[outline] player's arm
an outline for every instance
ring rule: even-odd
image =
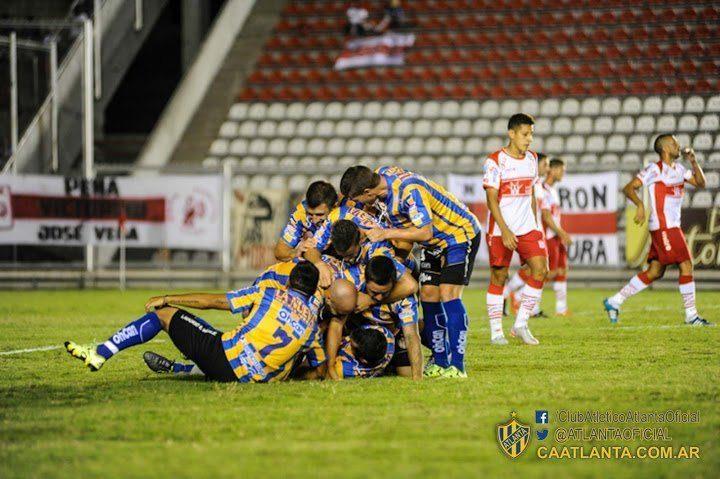
[[[342,335],[347,316],[341,317],[333,317],[330,321],[327,331],[325,342],[325,352],[327,359],[327,363],[334,365],[336,361],[337,355],[342,339]],[[343,378],[338,376],[334,367],[327,367],[325,374],[326,379],[339,380]]]
[[[370,240],[374,242],[385,240],[399,240],[411,242],[422,242],[429,241],[433,236],[433,219],[427,192],[419,186],[408,190],[402,201],[401,212],[407,215],[413,226],[406,228],[374,228],[368,231],[367,235]]]
[[[296,253],[295,249],[299,244],[301,242],[303,229],[302,224],[299,218],[299,206],[290,216],[288,222],[284,228],[274,248],[274,255],[278,261],[290,261],[295,257]]]
[[[308,261],[314,264],[319,269],[319,286],[323,288],[329,287],[333,279],[333,274],[332,270],[322,259],[322,251],[330,244],[331,228],[331,222],[327,220],[317,231],[311,241],[304,250],[301,255]]]
[[[544,223],[547,227],[558,235],[561,240],[563,244],[567,245],[572,244],[572,240],[568,234],[560,225],[556,224],[550,210],[546,209],[541,209],[542,218]]]
[[[510,230],[503,218],[499,205],[499,193],[498,189],[491,187],[486,187],[487,206],[494,220],[501,232],[502,237],[502,241],[505,247],[512,250],[515,250],[517,246],[517,238]],[[535,208],[534,203],[532,208]]]
[[[688,161],[689,161],[692,167],[692,176],[686,180],[690,184],[697,188],[705,188],[706,184],[706,179],[704,173],[702,169],[696,160],[694,150],[688,148],[683,151],[683,157]]]
[[[413,380],[421,380],[423,372],[422,369],[423,358],[421,348],[421,343],[417,323],[406,325],[402,328],[405,339],[411,368]]]
[[[631,181],[627,183],[623,189],[624,194],[628,200],[635,204],[637,208],[634,220],[635,223],[639,225],[645,222],[645,214],[644,205],[641,198],[637,193],[637,190],[643,186],[643,181],[638,177],[634,177]]]
[[[422,242],[430,240],[433,236],[432,224],[429,224],[422,227],[394,228],[374,228],[365,232],[370,241],[377,242],[385,240],[398,240],[410,242]]]
[[[168,295],[158,296],[150,298],[144,306],[147,312],[167,306],[172,306],[185,308],[202,309],[231,310],[226,294],[200,293],[188,293],[190,294]]]
[[[295,255],[295,250],[291,247],[281,238],[277,242],[275,246],[274,251],[275,258],[279,261],[289,261],[293,259]]]

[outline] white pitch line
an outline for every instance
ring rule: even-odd
[[[0,352],[0,356],[31,353],[38,352],[49,351],[64,348],[60,345],[52,345],[50,346],[45,346],[33,348],[5,351]],[[167,342],[163,339],[156,339],[151,342],[160,343]]]

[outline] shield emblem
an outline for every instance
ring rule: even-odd
[[[497,439],[502,451],[511,458],[515,458],[522,454],[529,444],[530,438],[530,427],[518,421],[514,412],[508,422],[497,425]]]

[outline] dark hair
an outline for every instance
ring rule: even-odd
[[[524,113],[518,113],[511,116],[508,123],[508,130],[513,130],[522,125],[534,125],[535,121],[532,116]]]
[[[363,193],[365,189],[373,188],[378,185],[380,179],[379,175],[366,166],[359,165],[348,168],[343,175],[340,182],[340,186],[341,194],[351,199]]]
[[[292,270],[289,276],[289,288],[299,291],[307,296],[311,296],[316,292],[319,279],[319,272],[316,266],[309,262],[299,262]]]
[[[662,154],[662,144],[666,138],[671,137],[672,137],[672,134],[667,133],[659,135],[655,140],[654,143],[654,150],[658,155]]]
[[[368,263],[365,270],[365,282],[372,282],[382,286],[393,284],[396,280],[396,268],[392,259],[383,255],[372,257]]]
[[[546,154],[542,153],[537,153],[537,159],[538,163],[539,163],[548,157]]]
[[[353,246],[360,243],[360,231],[357,225],[352,220],[337,220],[332,226],[331,235],[330,239],[334,248],[337,253],[342,254],[347,251]]]
[[[563,159],[556,157],[551,159],[549,164],[550,168],[559,167],[561,167],[565,165],[565,163]]]
[[[384,358],[387,351],[387,340],[384,334],[380,331],[374,328],[364,328],[360,327],[355,329],[351,332],[350,337],[354,344],[353,350],[356,359],[361,360],[366,364],[371,367],[375,366]]]
[[[334,207],[338,200],[338,196],[336,191],[332,184],[324,181],[315,181],[309,185],[305,197],[306,202],[308,207],[312,208],[316,208],[323,204],[327,205],[331,209]]]

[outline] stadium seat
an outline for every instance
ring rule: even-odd
[[[579,135],[574,135],[569,137],[568,137],[565,143],[565,150],[570,153],[580,153],[584,150],[585,144],[585,140],[583,136]]]
[[[632,117],[628,116],[621,116],[615,119],[614,130],[617,133],[630,133],[634,131],[634,122]]]
[[[490,121],[483,118],[481,118],[476,120],[473,124],[472,129],[472,134],[476,136],[487,136],[491,134],[492,127]]]
[[[720,167],[720,152],[713,152],[708,155],[707,163],[709,167],[718,168]]]
[[[716,207],[720,207],[720,192],[718,192],[715,196],[715,201],[714,199],[713,206]]]
[[[602,116],[597,118],[596,118],[594,126],[594,132],[602,134],[610,134],[613,130],[613,119],[609,116]]]
[[[460,113],[463,118],[473,119],[477,118],[480,114],[480,106],[478,102],[474,100],[463,101],[461,108],[461,112]]]
[[[655,120],[653,116],[647,115],[643,115],[638,118],[635,124],[635,131],[639,133],[650,133],[655,131]]]
[[[603,154],[600,158],[600,164],[606,166],[614,166],[619,164],[619,158],[617,154],[611,153],[605,153],[607,154]]]
[[[515,114],[520,112],[519,105],[518,101],[514,100],[505,100],[501,103],[500,112],[500,116],[506,119],[506,123],[509,117]]]
[[[580,103],[577,99],[573,98],[569,98],[562,101],[560,109],[560,114],[568,116],[577,116],[580,112]]]
[[[440,156],[436,162],[436,167],[438,171],[444,172],[453,171],[455,164],[455,158],[451,156]]]
[[[444,143],[442,139],[438,137],[430,137],[425,141],[424,150],[425,154],[435,155],[439,155],[443,153],[444,149]]]
[[[259,168],[260,161],[257,157],[247,156],[239,160],[239,168],[244,172],[248,172],[257,171]]]
[[[452,126],[451,133],[454,136],[458,136],[462,137],[470,135],[472,130],[472,125],[470,120],[465,119],[461,119],[455,121]]]
[[[359,102],[351,102],[345,105],[344,113],[344,117],[348,119],[355,120],[360,119],[363,114],[363,104]]]
[[[388,155],[398,155],[402,153],[404,146],[404,142],[403,138],[393,137],[395,138],[391,138],[385,142],[384,153]]]
[[[373,135],[380,137],[384,137],[392,135],[394,125],[392,121],[386,120],[383,119],[375,122],[373,126]]]
[[[535,116],[540,112],[540,101],[533,99],[528,99],[522,101],[520,105],[520,111],[527,114]]]
[[[445,141],[443,149],[438,153],[433,154],[439,155],[443,153],[450,155],[461,155],[464,151],[464,142],[462,138],[452,137],[454,138],[449,138]]]
[[[504,118],[497,118],[493,123],[491,133],[495,135],[502,135],[506,134],[508,130],[507,131],[508,120]]]
[[[390,156],[381,156],[377,161],[375,165],[377,167],[389,166],[398,165],[401,163],[408,164],[407,156],[400,156],[396,157]],[[410,159],[410,164],[412,161]]]
[[[589,137],[588,136],[585,146],[585,150],[592,153],[599,153],[605,150],[605,137],[601,135],[594,135]],[[608,148],[612,151],[618,151],[620,150],[610,148],[610,144],[608,144]],[[609,137],[612,139],[613,137]]]
[[[699,128],[702,131],[708,131],[713,132],[717,131],[720,127],[720,120],[717,114],[709,114],[701,117]]]
[[[452,130],[452,122],[447,119],[439,119],[433,123],[432,133],[434,136],[438,136],[445,137],[450,135]]]
[[[247,116],[248,107],[248,103],[235,103],[231,108],[228,116],[230,120],[239,121],[245,120]]]
[[[703,113],[705,110],[705,103],[703,98],[699,96],[695,95],[690,97],[686,100],[684,109],[685,113]]]
[[[419,172],[423,173],[432,172],[435,168],[435,161],[433,157],[427,156],[420,156],[415,163],[415,167]]]
[[[423,138],[417,137],[411,137],[406,140],[404,148],[405,153],[409,155],[419,155],[423,153],[424,143]]]
[[[500,111],[500,107],[498,102],[493,100],[485,100],[480,107],[480,115],[485,118],[494,118],[498,117]]]
[[[209,150],[209,154],[216,157],[221,157],[227,155],[230,151],[229,144],[228,140],[224,139],[217,139],[212,142]]]
[[[432,119],[439,118],[441,111],[441,107],[439,102],[435,101],[428,101],[423,103],[421,110],[421,114],[423,118]]]
[[[287,154],[293,156],[300,156],[305,154],[306,148],[306,140],[302,138],[295,138],[290,140],[287,146]]]
[[[253,103],[248,109],[247,114],[248,118],[255,120],[260,120],[265,119],[267,111],[267,104],[263,103]]]
[[[484,149],[486,153],[491,153],[499,150],[505,146],[505,142],[503,138],[497,137],[489,137],[485,142]],[[537,146],[533,145],[534,149]]]
[[[305,116],[305,104],[303,103],[296,102],[289,104],[285,112],[285,118],[293,120],[302,120]]]
[[[592,132],[593,122],[591,118],[587,117],[579,117],[574,120],[573,127],[573,133],[578,134],[588,134]]]
[[[268,118],[274,120],[280,120],[286,117],[286,105],[283,103],[272,103],[268,107],[264,118]]]
[[[280,156],[285,155],[287,146],[286,139],[282,138],[272,138],[267,145],[267,153],[271,155]],[[273,171],[271,169],[267,171]]]
[[[682,113],[683,109],[684,103],[681,97],[677,96],[673,96],[666,98],[664,103],[663,110],[664,113],[670,113],[675,114]]]
[[[354,131],[356,136],[363,137],[369,137],[373,135],[373,122],[369,120],[359,120],[355,125],[355,129]]]
[[[601,104],[599,98],[586,98],[582,101],[581,108],[581,115],[594,116],[600,114],[601,108]]]
[[[412,119],[410,120],[420,117],[421,109],[421,103],[417,101],[409,101],[403,104],[402,113],[402,118]]]
[[[567,117],[559,117],[554,120],[552,132],[553,131],[554,134],[563,135],[571,134],[572,130],[573,124],[571,119]]]
[[[243,139],[236,139],[231,142],[229,149],[229,152],[233,155],[237,156],[241,156],[247,154],[248,150],[248,144],[247,140]]]
[[[258,123],[250,120],[251,121],[245,121],[239,124],[237,135],[241,137],[248,138],[253,138],[257,136],[258,128]]]
[[[266,120],[261,122],[258,126],[257,131],[257,135],[263,137],[267,138],[271,138],[276,136],[277,125],[275,121]]]
[[[563,138],[560,136],[550,136],[545,143],[545,149],[547,153],[552,154],[559,154],[563,152]]]
[[[720,187],[720,172],[715,171],[705,172],[706,180],[706,188],[710,189],[714,189]]]
[[[706,104],[705,111],[709,113],[720,113],[720,95],[716,95],[710,98],[709,98]]]
[[[695,132],[698,128],[698,118],[694,115],[684,115],[680,117],[677,127],[678,131],[687,132]]]
[[[304,175],[297,174],[290,177],[288,181],[288,189],[293,192],[303,192],[307,189],[308,181],[308,177]]]
[[[620,114],[621,108],[621,103],[619,99],[615,97],[605,98],[602,102],[601,107],[601,111],[603,115],[610,115],[614,116]]]
[[[579,162],[582,165],[594,165],[598,163],[598,159],[596,154],[588,153],[581,156]]]
[[[642,109],[642,101],[637,97],[628,97],[623,100],[622,107],[622,113],[626,115],[637,115],[641,113]]]
[[[540,115],[549,117],[553,117],[558,115],[560,110],[560,102],[556,99],[552,98],[548,99],[542,101],[540,105]]]
[[[396,136],[406,137],[411,135],[413,130],[413,125],[411,121],[407,120],[399,120],[394,123],[393,129],[393,134]]]
[[[564,153],[561,157],[569,167],[571,165],[575,165],[578,163],[578,159],[576,155]]]
[[[536,119],[535,123],[534,128],[535,135],[541,135],[550,134],[552,131],[552,122],[550,118],[546,117],[541,117]]]
[[[643,103],[643,114],[650,114],[655,115],[661,113],[663,104],[661,98],[657,96],[652,96],[646,98]]]
[[[633,135],[629,138],[628,145],[628,150],[634,152],[642,152],[646,151],[648,146],[647,141],[647,137],[642,134]]]
[[[692,142],[692,148],[699,151],[708,151],[712,150],[713,146],[713,140],[711,135],[707,133],[702,133],[695,136]],[[684,145],[688,143],[681,142],[681,145]]]
[[[656,126],[656,129],[661,132],[671,132],[675,131],[676,127],[676,120],[674,116],[669,115],[665,115],[658,118]]]
[[[463,152],[468,155],[480,155],[484,152],[487,153],[493,151],[486,147],[486,145],[484,149],[483,140],[478,137],[471,137],[465,141],[463,148]]]
[[[387,119],[397,119],[401,118],[401,114],[402,108],[400,103],[396,101],[388,101],[383,106],[383,117]]]
[[[418,137],[422,137],[429,136],[432,131],[432,122],[428,120],[422,119],[423,120],[418,120],[414,123],[413,128],[413,135]]]
[[[219,136],[227,139],[231,139],[237,136],[238,130],[238,124],[233,121],[225,121],[221,126],[219,132]]]
[[[296,125],[294,121],[288,120],[284,120],[277,125],[276,132],[277,135],[285,138],[289,138],[295,136],[295,129]]]
[[[627,153],[622,155],[621,161],[621,165],[626,168],[638,168],[642,165],[641,159],[639,155],[635,153]]]
[[[625,136],[616,134],[610,136],[607,140],[607,150],[610,152],[621,153],[627,150],[627,145]]]
[[[459,171],[464,172],[472,172],[478,170],[478,162],[475,156],[462,156],[458,158],[456,163],[456,167]]]
[[[448,119],[453,119],[458,118],[461,114],[461,108],[460,104],[456,101],[447,101],[442,103],[441,108],[441,112],[440,117]]]
[[[713,199],[712,194],[708,191],[698,191],[692,195],[692,207],[697,208],[708,208],[712,206]]]

